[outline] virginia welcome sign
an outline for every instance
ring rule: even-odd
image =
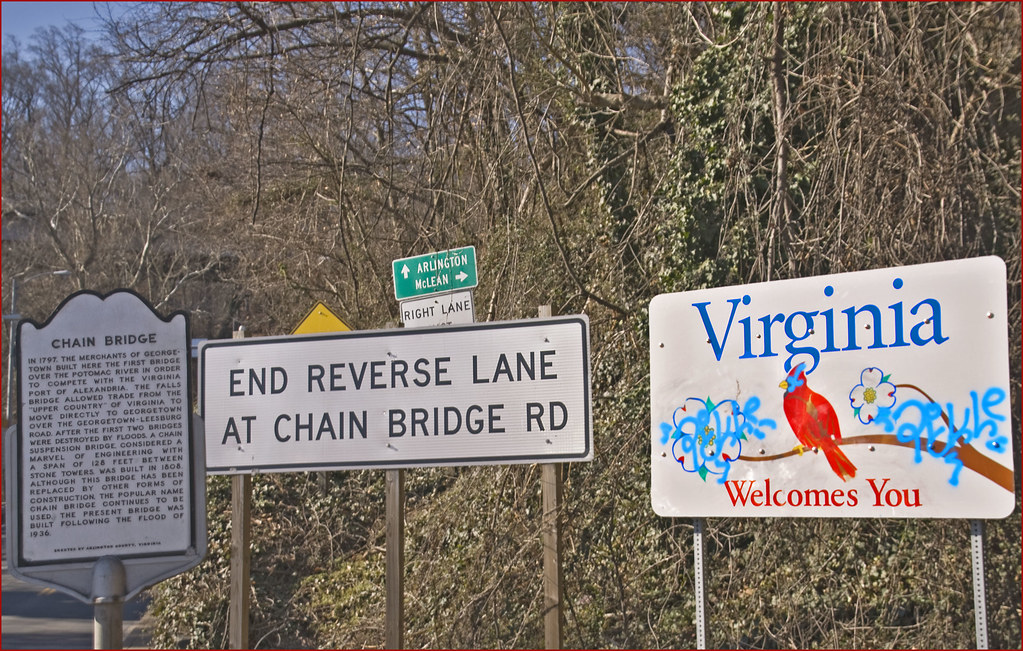
[[[730,516],[906,517],[1001,518],[1014,509],[1012,444],[1010,435],[1005,265],[1000,258],[973,259],[655,296],[650,306],[651,364],[651,460],[653,508],[660,515],[694,517]]]

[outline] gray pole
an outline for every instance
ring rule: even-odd
[[[92,599],[94,606],[94,649],[123,649],[123,613],[124,595],[126,591],[126,578],[125,569],[121,560],[115,557],[107,556],[97,560],[93,569],[93,578]]]
[[[696,648],[701,650],[706,648],[706,600],[704,574],[704,558],[706,549],[705,536],[705,520],[701,518],[693,518],[694,530],[694,576],[696,619]]]
[[[973,573],[973,588],[977,649],[988,649],[988,630],[986,608],[986,593],[984,579],[983,540],[983,521],[975,519],[970,521],[971,553]]]

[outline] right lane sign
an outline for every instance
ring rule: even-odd
[[[406,328],[429,326],[475,323],[473,296],[472,290],[463,291],[432,295],[416,299],[409,299],[400,303],[400,317]]]

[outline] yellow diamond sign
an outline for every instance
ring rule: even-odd
[[[352,329],[320,301],[290,334],[307,334],[349,331]]]

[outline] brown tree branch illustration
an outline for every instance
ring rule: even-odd
[[[1012,470],[1001,465],[979,452],[969,444],[958,444],[955,448],[961,461],[965,467],[985,477],[1010,492],[1014,490]],[[901,441],[895,435],[885,434],[873,434],[844,438],[835,441],[836,445],[860,445],[869,444],[897,446],[916,449],[916,441]],[[739,455],[738,460],[754,462],[775,460],[797,455],[797,451],[793,449],[778,454],[759,456]],[[947,445],[941,441],[930,442],[922,438],[918,440],[922,450],[925,448],[941,454]]]
[[[960,442],[954,447],[958,457],[965,467],[985,477],[1010,492],[1014,491],[1013,471],[977,451],[972,445]],[[942,441],[929,441],[925,438],[909,441],[902,441],[897,436],[889,434],[870,434],[843,438],[835,441],[835,445],[861,445],[868,444],[897,446],[901,447],[927,449],[940,455],[948,445]],[[770,461],[800,454],[795,448],[779,454],[757,456],[741,455],[737,459],[745,461]],[[920,388],[910,384],[897,384],[897,388],[913,389],[921,394],[934,404],[939,404]],[[941,415],[943,421],[953,434],[957,431],[950,423],[943,409]],[[816,447],[812,452],[817,453]]]

